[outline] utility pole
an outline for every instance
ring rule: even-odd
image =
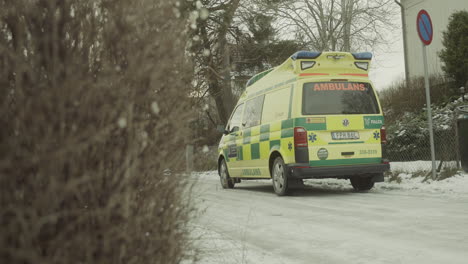
[[[408,58],[407,60],[408,53],[407,48],[408,50],[407,43],[406,26],[406,22],[405,11],[404,6],[399,1],[395,0],[393,1],[400,6],[401,12],[402,28],[404,49],[404,53],[405,73],[405,81],[408,86],[409,79],[409,75]]]

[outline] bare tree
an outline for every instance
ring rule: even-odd
[[[395,24],[392,19],[392,15],[396,10],[393,1],[387,0],[291,0],[279,2],[275,9],[275,14],[282,19],[280,27],[288,32],[294,32],[299,36],[303,38],[306,45],[313,49],[322,51],[329,50],[350,51],[365,48],[371,48],[378,44],[386,42],[385,35],[386,31],[393,28]]]
[[[196,88],[203,90],[198,92],[203,95],[208,93],[213,99],[216,105],[218,116],[222,123],[226,123],[233,108],[235,103],[231,87],[230,56],[228,36],[234,16],[240,4],[240,0],[207,0],[198,2],[203,5],[198,7],[193,13],[194,22],[191,33],[193,42],[191,43],[189,49],[195,62],[196,72]]]

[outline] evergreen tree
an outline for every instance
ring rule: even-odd
[[[439,57],[445,64],[442,68],[446,75],[454,80],[457,88],[465,85],[468,80],[468,11],[460,11],[452,14],[449,19],[449,23],[446,31],[443,32],[443,41],[444,49],[439,53]]]

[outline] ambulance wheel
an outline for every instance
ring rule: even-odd
[[[283,160],[281,157],[277,157],[274,162],[271,170],[273,186],[275,193],[279,196],[283,196],[288,194],[288,172],[285,165]]]
[[[220,164],[219,173],[221,185],[223,188],[224,189],[230,189],[234,188],[235,182],[234,184],[234,180],[229,176],[229,174],[225,160],[223,159]]]
[[[356,191],[367,191],[373,188],[374,184],[372,177],[351,177],[351,179],[350,180],[353,187]]]

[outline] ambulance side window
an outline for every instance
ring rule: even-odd
[[[243,122],[242,124],[244,128],[247,128],[259,125],[261,124],[262,110],[263,109],[264,95],[262,95],[249,100],[246,104],[246,108],[244,114]]]
[[[234,111],[234,112],[230,120],[227,130],[231,133],[239,130],[241,125],[242,112],[244,104],[243,103],[239,105],[238,105]]]
[[[289,105],[292,87],[287,89],[285,88],[270,93],[266,95],[263,110],[262,119],[262,123],[268,123],[274,121],[287,119],[289,112]]]

